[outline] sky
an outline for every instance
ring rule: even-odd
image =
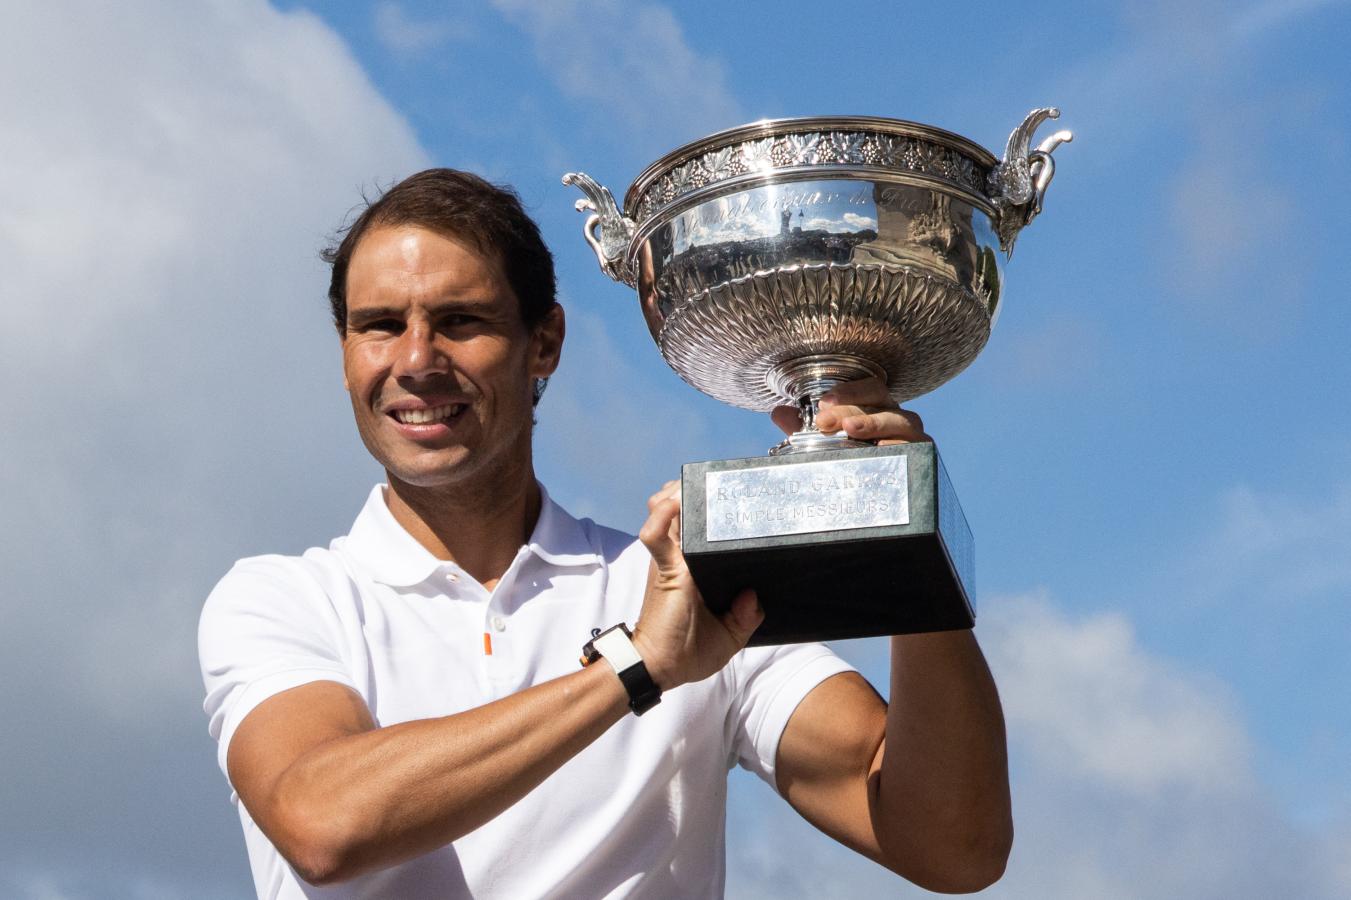
[[[936,4],[858,3],[825,20],[818,3],[597,2],[97,2],[7,7],[0,39],[0,373],[9,390],[0,424],[0,764],[0,896],[39,900],[250,896],[243,841],[202,715],[194,630],[203,599],[237,557],[323,545],[347,529],[379,472],[354,435],[317,254],[363,198],[428,165],[458,166],[516,186],[555,253],[569,329],[563,364],[540,408],[535,452],[541,480],[571,512],[636,530],[647,495],[688,461],[759,455],[779,437],[766,417],[722,405],[685,385],[661,362],[630,291],[599,273],[561,174],[585,170],[619,195],[648,163],[687,140],[762,117],[866,113],[940,125],[997,151],[1029,108],[1056,105],[1075,142],[1062,147],[1044,213],[1017,241],[1000,319],[986,350],[963,375],[912,404],[937,440],[977,540],[979,637],[998,681],[1008,723],[1017,838],[1006,878],[984,894],[1001,898],[1326,898],[1351,896],[1351,403],[1351,307],[1342,240],[1351,226],[1351,4],[1337,0]],[[728,897],[923,896],[812,830],[755,778],[736,771],[728,816]],[[842,642],[837,649],[885,688],[887,642]]]

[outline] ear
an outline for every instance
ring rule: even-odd
[[[555,304],[535,328],[531,338],[530,376],[538,378],[547,378],[556,371],[561,357],[561,351],[566,329],[564,312],[562,306]]]
[[[351,389],[346,370],[346,358],[345,354],[346,344],[346,335],[345,330],[339,332],[340,350],[342,354],[342,378],[344,390],[350,393]]]

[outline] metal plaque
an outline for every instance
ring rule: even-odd
[[[706,506],[706,541],[718,541],[909,524],[907,456],[899,455],[864,459],[768,466],[706,472],[705,490]]]

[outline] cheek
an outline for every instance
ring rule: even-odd
[[[464,373],[477,373],[485,383],[500,387],[512,382],[518,377],[528,378],[526,353],[521,349],[508,344],[474,348],[474,352],[461,351],[458,358],[459,366]]]
[[[366,393],[374,386],[379,383],[388,367],[384,352],[379,347],[365,346],[350,347],[344,354],[344,387],[356,397]]]

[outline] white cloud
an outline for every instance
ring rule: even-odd
[[[1105,614],[1080,622],[1070,621],[1044,600],[1000,598],[992,603],[990,650],[993,668],[998,672],[1008,720],[1026,742],[1026,751],[1045,766],[1069,778],[1086,779],[1105,789],[1156,797],[1169,790],[1225,790],[1248,787],[1249,755],[1245,734],[1219,684],[1176,671],[1140,649],[1129,622],[1122,614]]]
[[[1123,614],[1073,616],[1041,594],[990,598],[977,632],[998,683],[1008,726],[1016,836],[1008,873],[982,896],[1027,900],[1172,900],[1176,897],[1229,897],[1236,900],[1266,900],[1272,897],[1331,900],[1351,892],[1351,871],[1344,861],[1346,832],[1328,835],[1299,825],[1265,794],[1253,772],[1251,738],[1227,688],[1213,677],[1185,669],[1143,648]],[[839,895],[839,885],[848,885],[848,896],[931,897],[825,838],[804,823],[763,812],[768,792],[742,777],[734,782],[728,825],[728,896],[779,900]],[[883,642],[852,642],[842,646],[878,682],[885,669]]]
[[[1345,0],[1277,0],[1240,7],[1214,2],[1171,4],[1162,1],[1122,5],[1120,14],[1128,26],[1116,47],[1086,56],[1082,65],[1063,68],[1061,76],[1044,90],[1065,112],[1064,121],[1094,152],[1074,157],[1076,172],[1098,176],[1107,210],[1130,202],[1131,193],[1143,187],[1157,193],[1139,212],[1158,223],[1146,237],[1151,250],[1144,274],[1164,297],[1167,310],[1200,320],[1217,332],[1267,340],[1283,336],[1301,316],[1310,271],[1316,268],[1304,231],[1325,217],[1325,210],[1301,207],[1290,152],[1290,135],[1299,135],[1303,157],[1317,155],[1312,138],[1342,117],[1316,81],[1300,80],[1297,67],[1277,84],[1255,83],[1252,75],[1276,25],[1318,28],[1316,14]],[[1108,235],[1116,224],[1107,213],[1097,225]]]
[[[335,35],[309,13],[279,14],[259,1],[188,10],[167,3],[116,16],[92,8],[73,16],[53,11],[22,14],[0,36],[8,126],[0,133],[0,244],[6,257],[6,293],[20,302],[21,326],[0,331],[8,364],[40,354],[60,366],[58,355],[82,351],[110,323],[232,295],[226,287],[255,292],[276,288],[265,275],[278,261],[278,238],[316,244],[326,229],[315,196],[344,204],[357,185],[411,162],[414,139],[404,120],[385,106]]]
[[[1140,569],[1127,586],[1138,621],[1156,643],[1165,643],[1220,675],[1240,692],[1262,738],[1255,766],[1263,784],[1279,795],[1291,818],[1307,824],[1351,823],[1351,782],[1344,763],[1351,748],[1351,707],[1342,702],[1335,686],[1345,680],[1345,651],[1351,632],[1346,613],[1351,595],[1351,481],[1339,476],[1307,488],[1275,487],[1259,480],[1267,470],[1259,442],[1254,442],[1246,474],[1256,480],[1230,488],[1213,503],[1198,503],[1193,513],[1205,527],[1195,538],[1139,551]]]
[[[1329,8],[1346,5],[1346,0],[1268,0],[1254,5],[1240,11],[1232,23],[1232,32],[1238,37],[1244,39],[1256,38],[1266,31]]]
[[[1296,497],[1279,491],[1259,490],[1244,484],[1225,493],[1216,517],[1217,527],[1187,559],[1189,595],[1198,606],[1252,602],[1268,604],[1276,600],[1287,610],[1335,599],[1339,605],[1351,597],[1351,482],[1337,481],[1316,497]]]
[[[731,219],[727,221],[697,221],[682,235],[678,235],[674,243],[674,250],[678,253],[689,247],[735,240],[752,240],[778,234],[780,227],[776,215],[770,215],[758,220],[748,217]]]
[[[381,0],[374,12],[374,24],[376,37],[385,48],[394,53],[410,56],[419,56],[453,41],[468,39],[473,33],[464,26],[448,18],[429,20],[411,18],[397,0]]]
[[[1246,728],[1225,688],[1212,677],[1176,666],[1141,647],[1120,614],[1070,617],[1042,597],[1029,596],[989,602],[983,639],[1002,692],[1015,761],[1015,793],[1023,814],[1013,863],[998,896],[1128,898],[1221,896],[1239,898],[1342,896],[1351,885],[1341,876],[1335,846],[1296,826],[1257,786]]]
[[[13,880],[6,886],[7,890],[22,897],[26,900],[74,900],[74,896],[61,888],[50,876],[41,875],[24,881],[17,879]]]
[[[1213,677],[1180,667],[1142,648],[1122,614],[1072,617],[1041,594],[988,599],[978,632],[999,685],[1009,733],[1017,836],[1006,877],[981,896],[1035,900],[1139,900],[1206,897],[1264,900],[1271,897],[1331,898],[1347,896],[1351,882],[1344,860],[1345,836],[1326,836],[1298,826],[1266,797],[1253,774],[1249,736],[1226,688]],[[729,819],[729,896],[783,900],[821,896],[927,896],[790,818],[764,816],[761,807],[767,792],[743,781],[735,785]],[[844,649],[875,653],[880,644],[846,644]]]
[[[163,0],[126,6],[25,4],[8,12],[0,43],[0,265],[6,325],[0,332],[0,371],[11,397],[1,426],[0,566],[6,573],[5,603],[0,604],[0,652],[13,676],[0,685],[0,752],[8,771],[0,786],[1,883],[35,896],[212,896],[248,885],[238,830],[205,730],[194,648],[195,620],[207,590],[237,556],[327,540],[331,521],[351,520],[363,455],[347,427],[336,350],[324,304],[325,273],[315,254],[364,186],[424,166],[427,160],[405,120],[384,102],[336,34],[307,11],[283,13],[259,0],[183,4]]]
[[[666,6],[650,2],[622,3],[617,0],[538,2],[534,0],[492,0],[495,7],[532,37],[540,61],[562,91],[608,125],[618,140],[636,136],[655,146],[695,139],[709,132],[741,124],[744,117],[727,83],[722,63],[691,48],[679,22]]]
[[[21,319],[0,332],[0,370],[9,382],[40,383],[42,394],[25,393],[4,426],[10,446],[12,487],[54,530],[46,536],[92,541],[123,553],[172,557],[178,534],[165,527],[201,514],[179,500],[211,476],[208,466],[239,466],[238,436],[291,430],[312,421],[315,389],[336,400],[337,374],[307,382],[306,362],[333,351],[323,312],[323,276],[314,254],[365,182],[422,165],[425,160],[406,123],[381,100],[340,41],[310,13],[281,14],[262,3],[233,3],[192,11],[167,3],[134,17],[96,7],[75,18],[82,33],[71,34],[65,16],[36,17],[3,38],[3,104],[18,114],[0,136],[0,261]],[[176,478],[174,489],[122,506],[130,494]],[[9,508],[0,528],[22,541],[29,532]],[[50,76],[34,88],[21,74],[37,70]],[[162,598],[146,597],[137,609],[141,616]],[[89,54],[61,53],[72,42]],[[101,616],[120,612],[100,603]],[[55,396],[63,414],[50,415]]]
[[[1281,122],[1294,114],[1284,97],[1246,98],[1210,96],[1202,101],[1213,105],[1204,125],[1194,128],[1192,148],[1173,177],[1164,182],[1165,194],[1158,255],[1161,265],[1157,274],[1164,290],[1180,301],[1176,308],[1204,316],[1207,325],[1219,331],[1269,339],[1286,335],[1302,319],[1312,265],[1302,232],[1309,227],[1308,216],[1293,199],[1291,185],[1274,161],[1279,152],[1251,124],[1256,121]]]

